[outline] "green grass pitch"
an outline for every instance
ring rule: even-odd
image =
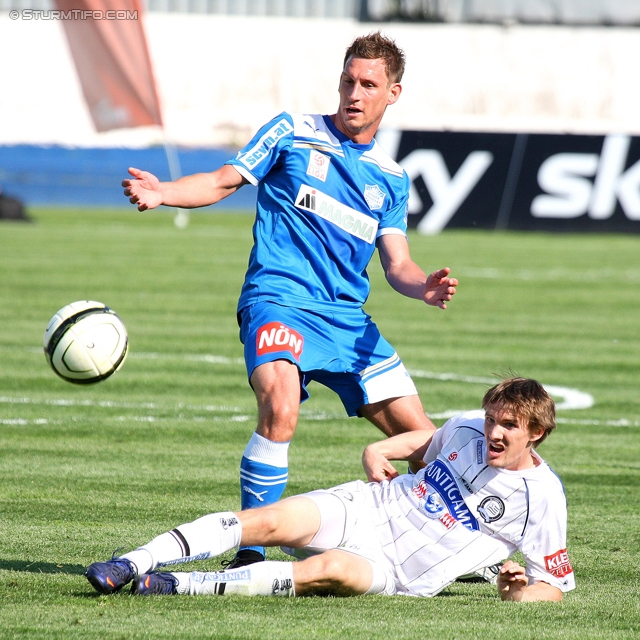
[[[239,508],[238,464],[255,420],[255,401],[246,381],[234,309],[251,245],[251,215],[220,213],[195,213],[187,230],[175,230],[170,211],[142,214],[132,210],[33,210],[34,224],[0,222],[0,637],[117,638],[437,638],[535,639],[550,638],[632,638],[640,635],[640,238],[632,236],[558,235],[450,231],[435,237],[410,236],[413,258],[427,270],[449,265],[461,284],[446,312],[398,296],[384,281],[376,258],[371,268],[372,293],[366,307],[413,373],[426,409],[441,425],[447,412],[476,408],[493,375],[510,370],[593,398],[593,407],[559,410],[559,429],[539,450],[565,482],[569,503],[569,550],[579,586],[559,604],[503,604],[489,585],[456,583],[434,599],[368,597],[352,598],[134,598],[125,593],[98,597],[81,574],[88,563],[109,557],[117,547],[131,548],[172,527],[212,511]],[[96,299],[116,309],[129,330],[131,353],[121,372],[92,388],[71,385],[53,375],[40,348],[45,324],[57,309],[77,299]],[[380,434],[363,420],[345,418],[339,401],[321,386],[312,386],[290,453],[290,494],[364,477],[359,461],[362,448]],[[195,566],[220,568],[218,559]],[[271,559],[284,557],[273,549]]]

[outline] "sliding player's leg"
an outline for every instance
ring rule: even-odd
[[[208,515],[159,535],[146,544],[119,557],[103,562],[95,562],[86,569],[85,576],[94,588],[101,593],[109,594],[119,590],[134,579],[138,575],[151,571],[159,566],[182,563],[218,555],[238,546],[240,542],[242,528],[236,514],[232,512],[223,512]]]
[[[395,594],[395,582],[389,565],[373,532],[373,525],[366,502],[367,486],[360,482],[354,482],[325,491],[316,491],[286,500],[267,508],[242,512],[243,543],[263,543],[296,549],[299,557],[311,556],[299,562],[262,562],[236,569],[216,572],[164,573],[142,575],[135,582],[131,592],[141,595],[167,594],[204,595],[222,595],[226,594],[287,596],[311,594],[345,596],[369,593],[382,594]]]
[[[311,594],[345,596],[369,593],[390,595],[395,593],[395,582],[391,565],[384,555],[375,535],[372,537],[373,523],[367,501],[367,486],[359,481],[324,491],[318,491],[285,500],[268,508],[242,512],[243,529],[242,541],[248,543],[260,543],[268,540],[271,545],[287,547],[299,557],[311,556],[299,562],[261,562],[241,568],[210,573],[199,572],[146,574],[138,577],[131,592],[141,595],[166,594],[207,595],[263,595],[286,596]]]
[[[351,596],[369,593],[380,593],[379,586],[379,580],[375,580],[377,573],[369,560],[349,552],[337,549],[325,552],[294,564],[293,571],[295,590],[295,595],[320,595]]]
[[[169,573],[148,574],[139,576],[132,587],[132,593],[139,595],[218,595],[273,596],[286,597],[312,595],[352,596],[370,593],[383,593],[386,585],[385,578],[374,580],[374,568],[369,560],[342,550],[330,550],[298,562],[262,562],[238,569],[215,572]]]
[[[315,503],[308,498],[296,497],[259,509],[236,513],[226,512],[210,514],[160,535],[141,547],[111,560],[92,564],[84,574],[96,590],[106,594],[115,592],[139,575],[148,573],[158,567],[214,557],[239,546],[240,544],[273,546],[282,545],[293,547],[303,546],[311,540],[320,526],[320,513]]]

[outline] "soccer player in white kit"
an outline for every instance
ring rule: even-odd
[[[555,428],[555,404],[538,381],[511,377],[492,388],[484,395],[483,409],[452,418],[431,437],[421,431],[407,432],[367,446],[362,459],[369,482],[356,481],[294,497],[266,507],[238,512],[214,513],[177,527],[122,557],[92,564],[85,574],[97,591],[110,594],[133,580],[133,594],[232,594],[285,596],[323,594],[344,596],[367,594],[434,596],[459,577],[505,561],[496,579],[501,599],[518,601],[557,600],[576,586],[566,547],[567,527],[566,499],[561,481],[534,450]],[[264,562],[226,571],[153,573],[158,567],[217,556],[242,544],[278,546],[300,559],[296,562]],[[415,475],[399,475],[389,460],[423,460],[426,466]],[[508,559],[517,550],[524,555],[526,568]]]

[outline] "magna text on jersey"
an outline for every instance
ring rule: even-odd
[[[378,221],[344,204],[324,193],[307,185],[302,184],[296,198],[296,206],[301,209],[312,213],[326,220],[352,235],[370,244],[375,242],[378,226]]]

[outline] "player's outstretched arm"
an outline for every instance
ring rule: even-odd
[[[184,208],[194,208],[214,204],[238,190],[243,185],[247,183],[246,179],[235,169],[230,165],[224,165],[213,173],[202,173],[190,175],[171,182],[160,182],[156,176],[150,173],[133,167],[128,170],[133,178],[123,180],[124,195],[128,197],[131,203],[138,205],[138,210],[142,211],[155,208],[162,205]]]
[[[434,272],[427,276],[421,268],[411,259],[407,239],[402,235],[382,235],[377,242],[381,261],[387,280],[394,289],[405,296],[421,300],[430,305],[445,309],[455,293],[458,283],[457,279],[449,277],[450,269],[446,268]]]
[[[497,586],[499,595],[503,601],[520,601],[524,602],[545,601],[559,601],[563,598],[561,590],[545,582],[539,582],[529,585],[528,580],[526,576],[524,567],[512,561],[507,561],[501,568],[497,578]]]

